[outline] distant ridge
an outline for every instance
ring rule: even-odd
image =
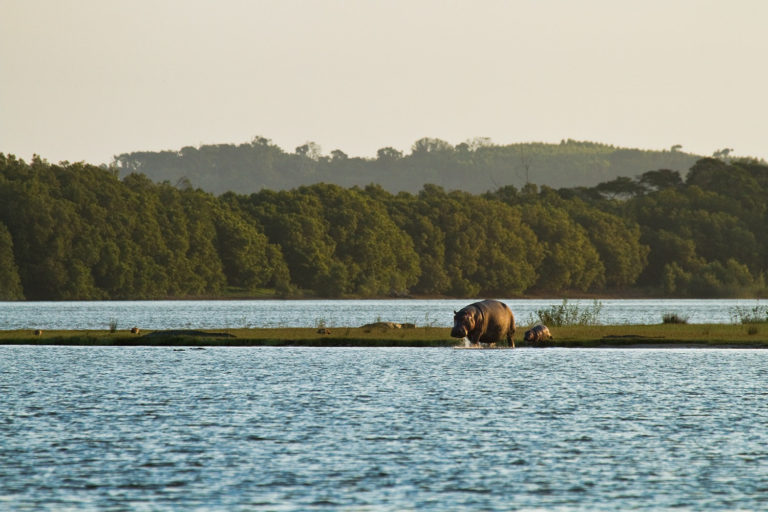
[[[249,194],[263,189],[282,190],[323,182],[348,187],[378,184],[390,192],[417,192],[427,183],[440,186],[447,190],[462,190],[473,193],[480,193],[508,185],[521,187],[527,182],[558,188],[589,187],[620,177],[635,177],[649,170],[668,169],[684,174],[701,156],[681,151],[679,146],[659,151],[624,148],[600,143],[568,140],[558,143],[525,143],[497,145],[484,138],[478,138],[454,146],[440,139],[422,138],[414,143],[408,155],[388,146],[379,149],[375,158],[348,157],[341,149],[324,156],[319,145],[309,142],[289,153],[265,138],[257,137],[248,143],[189,146],[173,151],[123,153],[114,159],[122,177],[133,172],[143,173],[154,181],[198,188],[216,194],[232,191]]]

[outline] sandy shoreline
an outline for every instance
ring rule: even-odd
[[[34,330],[0,331],[0,345],[167,346],[301,346],[324,347],[347,346],[370,347],[448,347],[465,348],[462,341],[450,337],[450,329],[443,327],[414,327],[409,328],[363,327],[309,328],[266,328],[199,330],[187,329],[138,331],[133,333],[128,330]],[[555,340],[539,346],[573,348],[654,348],[662,349],[687,348],[768,348],[768,324],[733,325],[714,324],[680,325],[565,326],[550,328]],[[516,334],[515,344],[521,348],[531,346],[521,339],[524,330],[521,326]]]

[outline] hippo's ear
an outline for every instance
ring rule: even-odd
[[[457,313],[457,311],[456,310],[453,311],[454,315],[454,317]]]

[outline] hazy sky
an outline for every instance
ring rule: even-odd
[[[0,0],[0,150],[28,160],[34,152],[54,163],[61,160],[107,163],[117,154],[132,151],[174,149],[212,143],[242,143],[262,135],[288,151],[310,140],[320,144],[325,155],[338,148],[353,156],[373,157],[378,149],[389,145],[408,153],[414,140],[435,136],[454,144],[483,135],[498,144],[531,141],[556,142],[568,138],[659,150],[681,143],[683,150],[706,155],[729,146],[738,155],[768,158],[768,0],[572,0],[449,1],[215,0]]]

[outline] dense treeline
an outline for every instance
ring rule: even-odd
[[[381,148],[373,159],[349,157],[342,150],[334,150],[327,156],[322,155],[320,146],[311,142],[295,148],[295,153],[287,153],[266,138],[257,137],[252,142],[238,145],[226,144],[185,147],[178,151],[144,152],[125,153],[115,157],[115,164],[122,176],[132,173],[143,173],[154,181],[187,182],[217,195],[232,190],[249,193],[261,190],[286,190],[315,183],[336,184],[347,188],[377,183],[390,192],[408,191],[416,194],[426,182],[445,188],[480,193],[508,185],[521,186],[526,183],[562,187],[590,186],[622,176],[633,176],[649,169],[662,168],[685,171],[700,157],[683,152],[676,146],[667,151],[649,151],[621,148],[603,144],[565,140],[558,144],[530,143],[495,145],[489,139],[479,138],[454,146],[440,139],[424,138],[415,142],[407,155],[391,147]]]
[[[701,159],[682,177],[679,172],[665,169],[645,172],[636,178],[618,178],[590,188],[501,187],[481,195],[426,185],[417,194],[389,192],[379,185],[348,188],[326,184],[248,194],[229,192],[218,197],[193,187],[154,182],[136,172],[119,179],[119,171],[80,163],[52,165],[36,157],[29,163],[0,153],[0,299],[122,299],[268,293],[284,296],[314,295],[323,297],[404,295],[492,296],[507,297],[527,294],[612,293],[689,296],[733,296],[765,293],[764,275],[768,264],[768,166],[762,162]]]

